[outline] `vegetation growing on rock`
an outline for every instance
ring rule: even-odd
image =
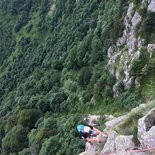
[[[75,155],[81,152],[84,148],[84,142],[80,141],[76,134],[76,124],[81,122],[83,117],[90,113],[98,114],[111,113],[118,114],[123,113],[136,106],[143,101],[154,98],[154,65],[155,61],[153,53],[150,61],[147,54],[147,47],[144,47],[144,58],[141,56],[138,62],[134,62],[132,73],[140,84],[140,86],[133,85],[130,89],[125,90],[121,80],[118,86],[120,93],[118,97],[113,98],[113,87],[117,80],[115,76],[111,75],[109,71],[108,60],[108,51],[109,47],[116,43],[117,39],[122,36],[124,28],[124,18],[127,12],[129,2],[124,0],[60,0],[0,0],[0,96],[0,154],[7,155],[24,155],[29,154],[48,155]],[[154,33],[154,13],[148,13],[145,9],[141,11],[142,19],[142,23],[137,34],[146,40],[145,45],[154,43],[155,36]],[[141,1],[134,0],[137,9],[139,9]]]

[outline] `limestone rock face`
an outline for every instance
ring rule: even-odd
[[[113,87],[112,92],[113,90],[113,96],[115,97],[119,96],[119,89],[118,91],[119,84],[119,80]]]
[[[155,44],[148,44],[147,50],[150,55],[151,58],[155,52]]]
[[[133,26],[136,27],[139,25],[142,19],[142,18],[138,12],[136,12],[133,17],[131,21]]]
[[[135,148],[135,145],[132,140],[133,136],[125,136],[121,135],[117,137],[116,137],[115,141],[116,145],[116,152],[121,152],[127,150],[131,150]]]
[[[98,120],[99,120],[100,116],[101,115],[88,115],[88,117],[84,119],[86,120],[88,125],[95,126],[96,125]]]
[[[86,151],[79,154],[80,155],[98,155],[100,154],[95,154],[94,152]]]
[[[124,19],[124,28],[123,35],[117,39],[116,43],[111,46],[108,50],[108,56],[109,60],[108,64],[109,68],[109,72],[114,76],[116,80],[114,85],[113,86],[113,96],[116,97],[120,95],[120,93],[119,84],[121,80],[123,83],[123,89],[127,90],[131,88],[134,84],[137,87],[141,86],[140,85],[137,80],[132,74],[133,63],[139,59],[141,55],[141,49],[146,46],[149,54],[150,54],[150,58],[152,57],[155,51],[155,44],[151,44],[145,45],[145,41],[137,32],[141,25],[143,19],[141,15],[136,9],[137,9],[134,3],[130,3],[128,8],[127,13]],[[155,12],[155,0],[142,0],[140,7],[143,8],[147,9],[148,12]]]
[[[149,113],[140,119],[138,121],[138,138],[142,146],[142,147],[146,148],[150,147],[155,146],[155,109],[152,109]]]
[[[149,107],[145,104],[142,104],[137,107],[133,109],[126,115],[116,118],[112,116],[106,116],[104,117],[110,117],[112,120],[105,123],[106,127],[103,133],[105,133],[109,136],[105,137],[101,134],[100,134],[95,138],[98,138],[100,142],[93,142],[93,144],[86,142],[86,151],[80,154],[81,155],[104,155],[108,154],[119,155],[149,155],[147,154],[153,155],[155,154],[155,150],[152,150],[143,152],[141,151],[142,149],[151,148],[155,146],[155,108],[154,108],[148,112],[145,116],[141,117],[138,121],[138,132],[137,136],[140,143],[140,145],[136,146],[135,145],[133,141],[133,135],[121,135],[114,131],[117,127],[117,131],[119,131],[119,129],[117,125],[121,125],[119,124],[122,123],[131,116],[134,114],[132,113],[138,113],[142,112]],[[135,148],[139,147],[138,152],[136,152],[137,150],[134,153],[134,148]]]
[[[115,118],[117,118],[112,115],[107,115],[105,114],[104,116],[106,121],[110,121],[114,119]]]
[[[155,12],[155,0],[143,0],[142,3],[142,8],[148,9],[146,10],[149,12]]]
[[[151,127],[151,128],[145,135],[142,142],[141,141],[141,145],[143,148],[147,148],[154,147],[155,145],[155,126]]]
[[[101,153],[101,147],[102,149],[106,141],[106,138],[102,136],[104,135],[100,134],[96,137],[100,140],[100,144],[99,142],[95,142],[95,140],[92,144],[88,142],[86,142],[85,147],[85,152],[83,152],[80,154],[78,155],[100,155]]]
[[[115,118],[112,120],[105,123],[106,128],[111,129],[122,123],[130,117],[128,115],[124,115],[116,118]]]
[[[142,0],[142,8],[147,8],[148,4],[148,0]]]
[[[155,0],[151,0],[148,6],[147,10],[151,12],[155,12]]]
[[[107,142],[106,142],[102,151],[105,154],[115,153],[120,155],[121,153],[123,154],[124,152],[126,155],[127,151],[126,154],[125,152],[127,149],[129,150],[132,150],[135,146],[132,140],[133,136],[127,136],[119,135],[115,132],[114,131],[110,133],[107,139]]]
[[[140,85],[140,83],[137,78],[132,75],[132,73],[133,63],[139,59],[141,55],[142,50],[141,50],[143,47],[147,47],[148,53],[150,54],[150,58],[152,57],[155,51],[155,44],[151,44],[145,45],[145,40],[138,33],[139,28],[143,25],[141,25],[143,19],[144,19],[141,15],[140,11],[137,11],[137,7],[134,3],[130,3],[128,8],[127,13],[124,19],[124,26],[123,35],[117,39],[116,43],[111,46],[108,50],[108,54],[109,62],[108,60],[109,71],[115,78],[116,80],[114,85],[113,86],[113,96],[116,97],[120,95],[121,89],[119,89],[119,85],[120,81],[122,81],[124,86],[123,89],[127,90],[131,88],[133,85],[138,88]],[[140,5],[138,6],[148,11],[149,12],[155,12],[155,0],[142,0]]]
[[[143,40],[139,37],[137,35],[137,30],[141,23],[142,19],[141,15],[136,11],[135,12],[135,7],[133,3],[130,3],[128,9],[126,17],[125,15],[124,23],[125,29],[124,29],[122,37],[118,38],[115,45],[111,46],[108,50],[108,54],[109,62],[108,61],[109,69],[110,73],[115,76],[116,80],[116,82],[114,86],[113,87],[113,95],[114,97],[119,96],[118,84],[120,81],[121,80],[123,82],[124,86],[125,89],[129,89],[131,86],[135,84],[135,77],[131,76],[131,69],[132,69],[131,65],[135,60],[139,59],[140,55],[140,48],[141,50],[143,44]]]
[[[117,133],[113,131],[113,132],[108,135],[107,142],[106,142],[102,151],[103,153],[107,154],[112,153],[116,151],[116,147],[115,143],[116,137],[119,135]]]

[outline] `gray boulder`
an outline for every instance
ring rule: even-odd
[[[121,152],[127,150],[131,150],[135,148],[135,145],[132,140],[133,136],[125,136],[121,135],[117,137],[116,137],[115,141],[116,145],[116,152]]]
[[[147,148],[154,147],[155,145],[155,126],[152,126],[154,127],[150,127],[152,128],[146,133],[142,142],[141,143],[142,148]]]
[[[130,3],[128,8],[127,15],[129,19],[131,19],[134,13],[134,3]]]
[[[144,148],[148,148],[154,146],[155,146],[155,109],[152,109],[149,113],[140,119],[138,121],[138,138],[140,142],[142,147]]]
[[[129,80],[124,79],[123,81],[125,90],[129,89],[133,84],[134,86],[135,81],[135,77],[133,76],[128,79]]]
[[[117,133],[113,131],[114,132],[109,133],[107,140],[102,151],[102,153],[108,154],[111,153],[115,152],[116,150],[115,140],[118,135]]]
[[[155,12],[155,0],[151,0],[151,1],[148,6],[147,10],[150,12]]]
[[[116,82],[114,86],[113,84],[112,93],[113,91],[113,96],[115,97],[119,96],[120,93],[118,87],[119,87],[119,83],[120,83],[118,80],[117,84]],[[110,125],[111,127],[110,123],[106,123],[108,124],[107,127],[110,128],[108,126]]]
[[[147,50],[150,55],[151,58],[155,52],[155,44],[148,44]]]
[[[129,116],[128,115],[125,115],[115,118],[112,120],[105,123],[106,128],[111,129],[117,126],[118,125],[119,125],[129,118]]]
[[[100,115],[88,115],[88,117],[83,119],[86,120],[88,125],[95,126],[97,125],[97,121],[100,119]]]
[[[147,8],[148,4],[148,0],[142,0],[142,8]]]
[[[106,121],[110,121],[114,119],[115,118],[117,118],[112,115],[107,115],[105,114],[104,116]]]
[[[127,136],[119,135],[115,132],[114,131],[110,133],[109,134],[107,140],[107,142],[106,142],[102,151],[103,154],[108,154],[113,153],[121,155],[121,154],[123,155],[123,153],[128,154],[126,151],[127,150],[131,150],[135,148],[135,145],[132,140],[133,136]]]
[[[142,18],[138,12],[136,12],[133,17],[131,21],[133,26],[136,27],[141,23],[142,19]]]
[[[117,54],[118,48],[114,45],[112,46],[108,49],[108,58],[110,58],[114,55],[115,55],[116,52]]]

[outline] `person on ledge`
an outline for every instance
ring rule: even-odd
[[[99,142],[101,141],[97,138],[95,137],[99,134],[101,134],[105,137],[106,137],[108,136],[104,134],[99,130],[92,126],[88,125],[77,125],[77,130],[79,134],[79,137],[87,141],[88,142],[93,143],[95,141]]]

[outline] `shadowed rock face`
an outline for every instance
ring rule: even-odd
[[[153,147],[155,146],[155,133],[154,135],[155,131],[155,109],[152,109],[147,115],[138,120],[138,138],[141,144],[142,148],[146,148]]]
[[[154,127],[155,125],[155,110],[154,110],[150,113],[152,114],[150,114],[146,117],[144,121],[146,126],[146,131],[149,131],[153,125]]]

